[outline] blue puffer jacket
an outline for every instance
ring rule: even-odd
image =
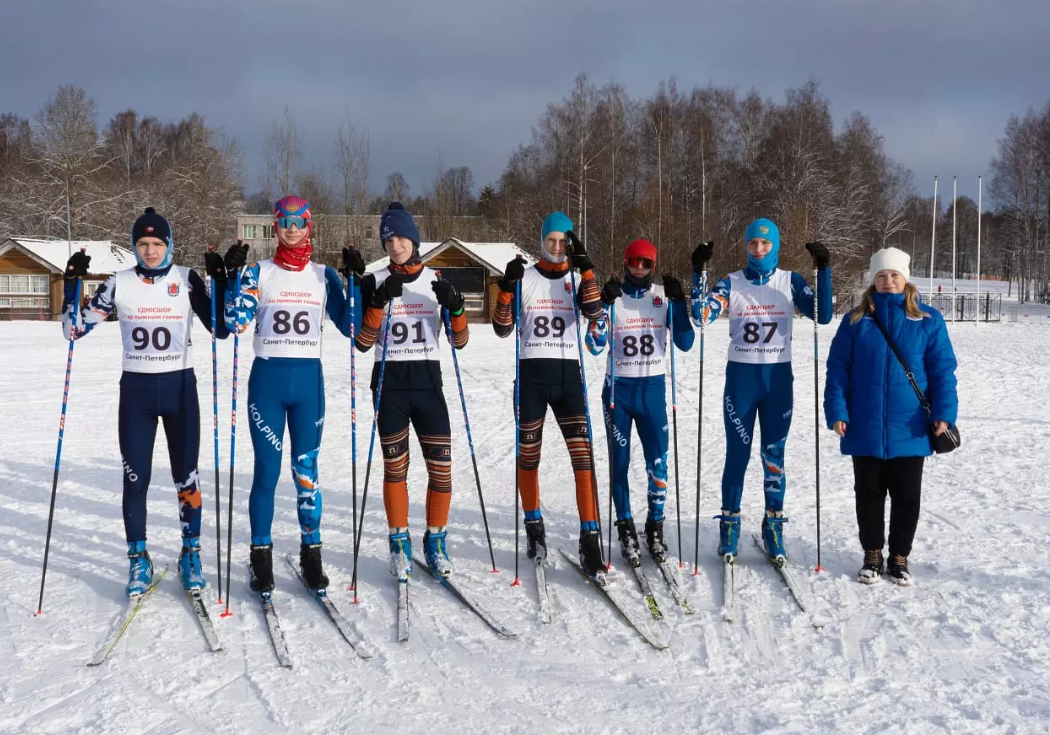
[[[855,323],[850,322],[851,313],[843,318],[832,344],[828,358],[824,408],[829,429],[837,421],[847,422],[847,432],[841,440],[841,452],[846,455],[888,458],[930,455],[929,421],[902,368],[871,316],[865,315]],[[942,315],[924,304],[920,308],[930,316],[922,319],[908,318],[904,308],[904,294],[876,294],[874,298],[876,313],[911,369],[932,408],[933,419],[954,423],[957,417],[958,404],[955,371],[957,364]]]

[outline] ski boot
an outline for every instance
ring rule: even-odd
[[[300,569],[308,587],[313,590],[325,590],[329,584],[329,579],[323,572],[321,556],[321,543],[311,544],[301,543],[300,550]]]
[[[865,550],[864,564],[858,574],[857,581],[861,583],[870,585],[878,582],[884,570],[884,560],[882,550]]]
[[[527,558],[532,559],[546,560],[547,552],[544,523],[542,518],[538,518],[533,520],[526,519],[524,523],[527,540]]]
[[[389,537],[391,555],[390,562],[390,571],[393,576],[399,578],[412,576],[412,549],[410,536],[407,528],[392,528]]]
[[[615,522],[617,533],[621,546],[621,556],[634,568],[641,566],[640,555],[640,550],[634,520],[632,519],[624,519]]]
[[[663,521],[656,521],[651,518],[647,518],[645,525],[645,536],[649,552],[655,564],[661,564],[666,560],[667,548],[664,542],[663,533]]]
[[[909,587],[913,585],[913,578],[908,569],[907,561],[907,557],[896,554],[891,554],[890,560],[887,571],[891,581],[900,586],[905,587]]]
[[[200,556],[200,540],[198,536],[193,538],[184,538],[182,549],[178,562],[179,575],[184,590],[199,590],[204,588],[206,583],[203,577]]]
[[[250,588],[256,592],[271,592],[274,588],[274,583],[272,559],[272,544],[264,544],[260,545],[252,545],[250,549]]]
[[[423,539],[425,560],[433,576],[438,577],[449,577],[454,569],[447,551],[447,532],[445,527],[428,527]]]
[[[713,517],[720,521],[719,528],[719,541],[718,554],[725,560],[732,563],[738,552],[740,525],[740,516],[739,511],[733,512],[723,509],[721,515]]]
[[[602,556],[600,542],[600,533],[596,530],[585,530],[581,532],[579,546],[579,559],[585,573],[591,578],[603,582],[606,571],[606,566]]]
[[[780,511],[767,510],[762,522],[762,536],[767,555],[773,563],[780,567],[786,564],[786,554],[783,544],[783,525],[787,520]]]
[[[128,557],[130,561],[129,577],[126,592],[127,597],[136,597],[144,594],[152,583],[153,575],[153,566],[146,548],[146,542],[144,541],[128,542]]]

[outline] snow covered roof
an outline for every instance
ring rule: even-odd
[[[454,238],[450,238],[442,242],[425,242],[420,244],[420,252],[421,258],[424,263],[451,247],[458,247],[472,256],[496,274],[503,275],[505,265],[519,255],[525,259],[528,265],[534,264],[536,259],[513,243],[478,243],[464,242]],[[389,265],[389,258],[385,257],[366,265],[366,272],[375,272],[381,270]]]
[[[18,248],[43,265],[59,273],[64,272],[70,252],[83,249],[90,258],[89,275],[106,276],[134,266],[136,261],[130,250],[116,245],[109,241],[72,241],[72,250],[67,240],[46,240],[26,238],[11,238],[0,243],[0,256],[14,248]]]

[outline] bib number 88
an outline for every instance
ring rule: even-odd
[[[650,334],[646,334],[639,338],[634,336],[626,336],[622,340],[623,353],[625,357],[633,357],[638,355],[639,353],[644,356],[651,356],[655,352],[654,341],[654,336]]]

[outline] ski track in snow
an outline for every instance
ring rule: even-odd
[[[787,549],[819,630],[799,612],[778,575],[752,544],[743,544],[737,570],[738,622],[723,624],[716,522],[724,445],[720,403],[727,337],[721,322],[707,331],[700,508],[700,575],[693,575],[696,487],[698,354],[677,354],[684,588],[697,613],[686,617],[675,605],[655,566],[644,566],[664,612],[670,650],[653,650],[554,553],[548,571],[555,621],[540,623],[533,574],[521,549],[521,587],[510,587],[514,574],[513,339],[498,340],[487,325],[476,325],[460,360],[499,574],[492,574],[450,354],[442,356],[455,459],[450,545],[458,579],[520,638],[503,641],[434,581],[417,574],[410,591],[411,639],[396,643],[396,584],[389,574],[379,452],[373,464],[359,570],[360,604],[352,605],[349,343],[330,329],[324,348],[328,412],[319,467],[325,502],[324,555],[332,598],[376,652],[370,662],[358,658],[284,564],[277,564],[274,601],[295,666],[290,672],[277,666],[260,607],[247,587],[248,501],[252,467],[246,396],[252,340],[242,340],[236,471],[231,617],[223,618],[213,586],[204,595],[225,652],[210,654],[172,568],[106,663],[95,669],[84,665],[113,621],[124,612],[126,561],[120,509],[121,473],[116,427],[120,367],[118,326],[107,322],[76,347],[43,616],[36,612],[66,352],[57,323],[0,323],[0,411],[6,436],[0,459],[0,654],[0,732],[156,733],[377,732],[517,732],[947,733],[1042,733],[1050,730],[1050,586],[1043,561],[1050,536],[1050,493],[1045,478],[1050,331],[1036,326],[962,324],[949,327],[959,360],[962,450],[927,462],[923,509],[911,564],[918,586],[904,591],[884,582],[869,588],[852,581],[861,561],[852,496],[852,469],[831,432],[821,430],[823,574],[816,573],[811,322],[795,324],[795,417],[788,444]],[[551,547],[577,544],[578,524],[567,454],[553,418],[548,418],[540,487]],[[200,467],[204,502],[203,559],[210,584],[216,577],[209,341],[198,325],[195,358],[202,412]],[[180,547],[177,508],[162,429],[158,434],[149,504],[149,545],[155,564],[173,563]],[[222,537],[225,548],[232,340],[219,344]],[[287,452],[273,524],[277,554],[294,553],[299,539]],[[604,362],[589,355],[586,362],[602,510],[607,504],[608,481],[599,398]],[[362,494],[370,425],[370,355],[358,355],[358,494]],[[414,444],[409,479],[414,542],[422,542],[425,470]],[[745,531],[757,530],[762,507],[761,470],[756,456],[749,467],[743,510]],[[634,438],[633,511],[644,519],[645,470]],[[665,529],[671,549],[677,551],[676,496],[673,475]],[[638,589],[615,551],[615,583],[633,594]],[[825,357],[835,326],[821,328],[820,356]]]

